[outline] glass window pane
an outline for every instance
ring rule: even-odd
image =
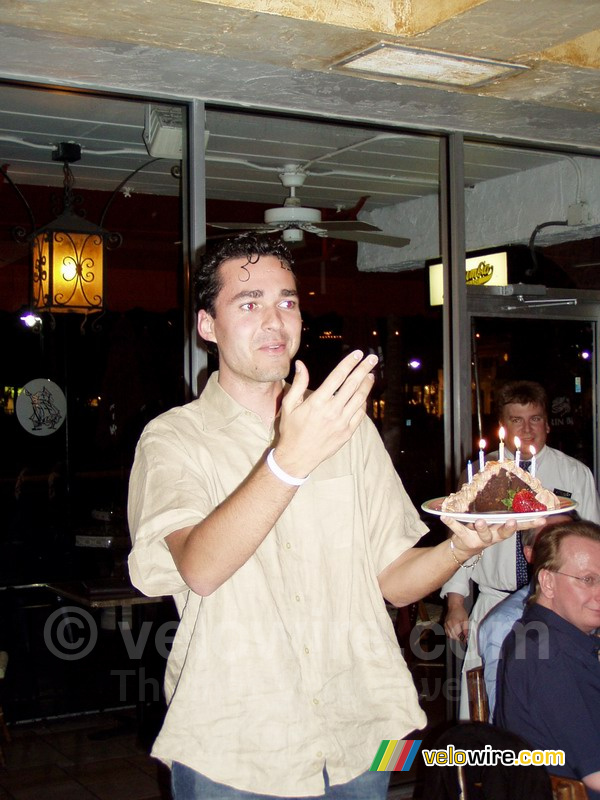
[[[18,121],[27,128],[0,139],[1,162],[5,173],[1,191],[3,213],[0,222],[0,323],[4,348],[0,366],[0,437],[3,454],[0,475],[3,534],[0,578],[14,584],[61,578],[123,577],[129,544],[125,513],[127,482],[134,447],[144,424],[156,414],[183,401],[182,242],[180,179],[183,109],[112,98],[4,86],[0,88],[0,125],[5,132]],[[66,211],[71,225],[99,226],[103,233],[104,307],[67,313],[61,308],[36,309],[42,321],[26,328],[20,318],[30,303],[30,254],[28,244],[34,230],[46,225]],[[86,291],[96,267],[85,251],[77,263],[68,255],[72,269],[62,294],[65,298],[77,281],[77,306],[85,305]],[[62,141],[80,145],[80,158],[57,159],[56,144]],[[44,394],[27,388],[40,379],[51,381],[53,387]],[[71,237],[53,235],[56,252],[61,241],[79,242],[87,238],[76,232]],[[52,426],[63,394],[67,410],[60,425]],[[50,251],[41,248],[43,274],[50,275]],[[86,537],[95,537],[107,547],[83,547]],[[39,429],[32,433],[27,424],[33,414]]]
[[[280,208],[299,207],[299,213],[318,211],[325,226],[332,224],[325,237],[304,231],[296,242],[290,241],[299,283],[304,324],[303,341],[299,355],[307,364],[314,389],[345,354],[356,347],[380,356],[374,389],[369,402],[369,413],[380,430],[397,469],[416,505],[444,491],[442,339],[441,306],[430,306],[428,261],[440,257],[439,230],[439,139],[365,127],[207,109],[208,142],[206,155],[208,239],[236,228],[233,223],[263,225],[267,209],[269,222],[277,221]],[[370,236],[359,230],[360,222],[376,226],[397,245],[384,247],[361,240]],[[294,185],[286,185],[294,172],[301,176]]]
[[[549,395],[551,431],[547,443],[595,467],[595,349],[598,307],[593,298],[600,287],[596,265],[600,211],[598,184],[600,160],[595,157],[470,142],[465,144],[466,253],[481,265],[479,282],[471,283],[467,272],[467,301],[471,314],[476,350],[473,354],[473,401],[472,450],[483,433],[491,451],[497,449],[499,428],[496,398],[499,387],[508,380],[525,379],[542,383]],[[486,278],[493,270],[487,263],[501,255],[505,259],[507,271],[499,286],[492,288]],[[474,389],[479,378],[479,397]]]

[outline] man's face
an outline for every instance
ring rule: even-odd
[[[547,436],[550,430],[543,407],[536,404],[523,405],[515,403],[504,405],[501,422],[506,431],[505,440],[508,447],[514,452],[514,439],[515,435],[519,437],[521,444],[521,453],[523,458],[530,458],[530,445],[532,444],[538,454],[546,442]]]
[[[576,578],[600,575],[600,543],[575,535],[566,535],[560,546],[559,554],[561,563],[558,572],[546,572],[543,581],[543,593],[548,599],[548,605],[552,610],[584,632],[590,633],[600,626],[600,586],[589,587]]]
[[[292,272],[284,268],[275,256],[260,256],[256,263],[248,264],[245,258],[230,259],[219,267],[222,280],[222,287],[216,299],[214,317],[201,310],[198,316],[198,331],[204,339],[217,344],[219,352],[219,379],[224,388],[232,390],[258,384],[279,381],[288,375],[292,358],[298,350],[301,332],[301,320],[295,279]]]

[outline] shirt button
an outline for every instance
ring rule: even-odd
[[[320,758],[323,756],[323,752],[319,750],[318,752],[317,750],[316,756]]]
[[[291,544],[290,542],[286,542],[285,546],[287,550],[288,549],[291,549]]]
[[[301,598],[300,595],[297,594],[295,597],[296,601],[299,602],[300,602]]]
[[[317,698],[313,698],[313,704],[316,705],[314,706],[319,705],[319,700]]]
[[[309,654],[310,651],[308,647],[306,646],[305,645],[304,650],[305,654]]]

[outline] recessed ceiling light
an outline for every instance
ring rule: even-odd
[[[467,87],[477,87],[489,81],[510,76],[530,68],[526,66],[493,60],[427,50],[388,43],[380,43],[376,45],[333,64],[332,68],[356,71],[368,75],[394,79],[401,79]]]

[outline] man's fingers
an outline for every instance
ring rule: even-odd
[[[468,637],[468,622],[464,623],[447,623],[445,626],[445,631],[450,638],[464,643]]]
[[[470,523],[466,525],[446,516],[442,516],[441,521],[455,533],[457,537],[456,543],[466,549],[476,549],[479,545],[487,546],[503,539],[510,538],[515,532],[517,528],[517,524],[513,519],[503,524],[498,523],[492,524],[486,523],[485,519],[476,519],[474,525]],[[529,523],[522,523],[518,526],[524,529],[527,527],[531,527]]]
[[[484,520],[476,520],[474,526],[479,538],[483,544],[490,544],[493,540],[493,532],[488,526]]]
[[[303,401],[304,395],[308,387],[309,379],[308,370],[302,361],[297,360],[295,363],[295,374],[290,388],[282,402],[286,409],[290,411],[295,408]]]
[[[363,359],[363,352],[357,349],[344,358],[332,371],[317,390],[315,394],[326,399],[339,393],[341,403],[345,403],[361,384],[364,378],[372,369],[376,365],[378,360],[376,356],[370,355]]]

